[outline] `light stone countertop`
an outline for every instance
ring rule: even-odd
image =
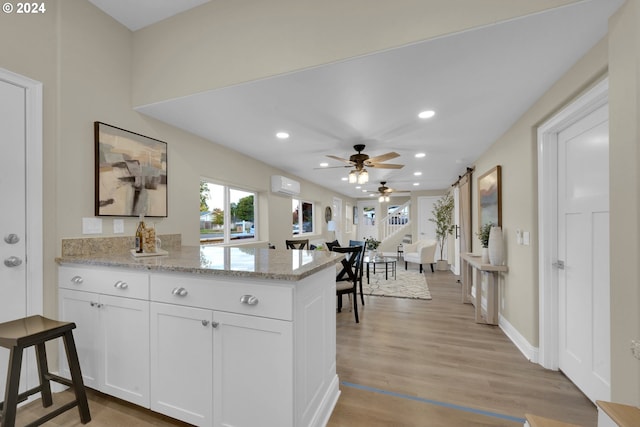
[[[343,254],[328,251],[286,250],[259,248],[207,246],[182,246],[178,249],[171,249],[167,255],[144,257],[135,257],[129,253],[64,256],[55,259],[61,265],[75,264],[108,267],[128,268],[155,271],[190,273],[201,275],[212,275],[277,280],[298,281],[319,271],[340,262],[344,258]]]

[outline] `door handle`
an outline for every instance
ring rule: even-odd
[[[4,260],[4,265],[8,267],[16,267],[22,264],[22,260],[19,258],[15,256],[12,256]]]
[[[18,243],[20,239],[16,234],[12,233],[10,234],[9,234],[4,237],[4,241],[9,244],[14,244]]]
[[[565,265],[564,261],[560,260],[558,260],[552,264],[552,266],[558,269],[563,270],[565,269]]]

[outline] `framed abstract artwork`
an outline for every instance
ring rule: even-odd
[[[95,216],[128,216],[167,217],[167,144],[162,141],[100,122],[94,122],[95,148]]]
[[[479,227],[492,222],[494,225],[501,226],[501,206],[502,202],[501,197],[501,167],[498,165],[479,177],[477,181],[478,185],[478,197]]]

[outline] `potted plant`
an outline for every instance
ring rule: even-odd
[[[378,247],[380,243],[381,242],[372,237],[370,237],[365,239],[365,246],[368,251],[369,251],[369,258],[374,258]]]
[[[447,270],[448,264],[444,257],[444,250],[448,237],[454,230],[453,218],[454,200],[451,194],[449,193],[435,202],[432,212],[433,217],[428,219],[435,223],[436,229],[435,228],[436,237],[440,250],[440,257],[437,261],[436,266],[437,270]]]
[[[489,263],[489,256],[488,252],[489,240],[491,229],[494,223],[490,222],[481,226],[479,231],[476,234],[479,239],[481,243],[482,249],[482,263]]]

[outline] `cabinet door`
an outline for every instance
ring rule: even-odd
[[[144,407],[149,408],[149,302],[135,299],[100,295],[100,316],[101,330],[98,356],[102,374],[100,390],[106,393]]]
[[[99,317],[99,295],[80,291],[75,291],[59,288],[60,320],[75,322],[76,328],[73,332],[84,383],[88,387],[99,389],[99,367],[95,357],[98,345]],[[62,375],[70,379],[70,373],[68,367],[64,346],[60,344],[60,364]]]
[[[151,335],[151,409],[198,426],[210,426],[212,422],[213,379],[212,344],[213,338],[212,311],[208,310],[160,303],[150,303],[151,321],[150,327]]]
[[[213,320],[219,324],[214,331],[214,426],[218,427],[293,426],[293,357],[292,322],[215,311]]]

